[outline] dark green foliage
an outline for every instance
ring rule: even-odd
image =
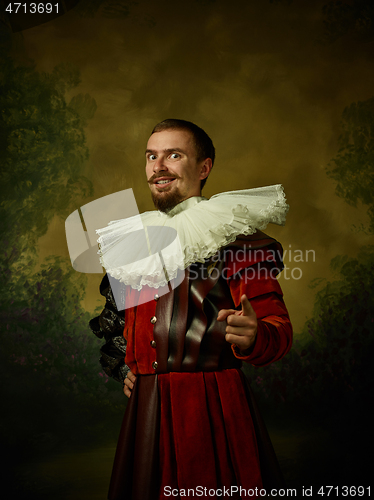
[[[316,295],[315,304],[312,318],[306,322],[300,341],[296,341],[290,353],[280,361],[260,370],[251,367],[247,369],[253,382],[252,386],[265,406],[285,403],[298,409],[314,413],[329,414],[343,407],[349,402],[359,406],[371,393],[371,358],[374,346],[374,246],[370,246],[362,248],[357,258],[337,257],[332,261],[332,267],[339,279],[327,283]]]
[[[0,179],[0,232],[13,242],[17,240],[17,248],[34,245],[38,238],[47,231],[49,221],[55,215],[66,217],[73,203],[92,192],[91,184],[81,173],[88,154],[80,116],[75,109],[76,102],[71,106],[66,105],[64,93],[79,84],[79,75],[77,70],[67,65],[60,65],[50,74],[36,72],[33,67],[15,66],[10,58],[1,61],[0,76],[0,164],[1,168]]]
[[[344,111],[342,117],[342,133],[339,139],[340,148],[337,155],[330,163],[330,170],[327,172],[330,177],[337,181],[336,193],[351,205],[356,206],[359,201],[368,206],[368,214],[370,218],[370,223],[369,228],[370,232],[374,232],[374,97],[366,101],[354,103],[347,107]]]
[[[4,362],[8,372],[16,374],[15,368],[35,372],[46,371],[45,378],[55,390],[74,390],[73,380],[65,374],[74,368],[71,360],[63,360],[63,352],[67,351],[71,332],[84,332],[83,312],[80,307],[81,294],[74,299],[74,304],[69,303],[74,296],[70,289],[75,286],[73,273],[62,272],[63,263],[57,259],[39,272],[35,272],[37,260],[36,242],[46,231],[53,216],[65,217],[92,191],[91,184],[81,173],[88,155],[82,123],[94,113],[96,104],[89,96],[73,98],[70,105],[66,105],[65,92],[77,86],[79,82],[79,72],[68,65],[56,67],[50,74],[36,72],[34,67],[16,66],[10,58],[1,60],[0,79],[0,99],[1,107],[0,130],[0,240],[3,251],[0,257],[1,329],[2,340],[6,355]],[[67,346],[58,355],[57,339]]]
[[[40,442],[36,448],[52,446],[66,435],[67,442],[86,438],[106,426],[100,419],[122,410],[124,400],[120,386],[112,381],[102,372],[98,361],[101,342],[89,331],[88,322],[91,316],[81,308],[80,303],[84,295],[86,277],[72,270],[70,262],[57,258],[50,258],[41,270],[30,276],[24,284],[18,283],[12,295],[6,298],[6,308],[1,311],[0,325],[1,359],[0,366],[3,395],[11,411],[7,413],[8,424],[18,431],[13,434],[8,432],[8,426],[3,424],[1,432],[2,442],[25,448],[36,446],[39,434],[44,436],[44,446]],[[26,401],[27,405],[27,424],[22,424]],[[16,421],[20,424],[15,427],[11,425]],[[111,432],[108,428],[103,437]]]
[[[90,315],[81,308],[86,284],[85,276],[75,272],[68,260],[52,257],[38,268],[36,245],[38,238],[45,233],[52,218],[56,215],[64,217],[83,203],[88,193],[92,192],[91,184],[82,174],[88,154],[83,126],[95,114],[96,102],[89,96],[79,94],[66,103],[65,93],[79,84],[79,72],[68,65],[57,66],[50,74],[37,72],[33,66],[17,66],[8,58],[1,60],[0,73],[0,165],[0,244],[0,292],[1,296],[0,323],[2,400],[6,405],[0,429],[1,441],[7,452],[21,460],[25,453],[53,449],[56,443],[71,443],[103,434],[103,440],[112,431],[105,426],[106,415],[113,415],[124,402],[120,386],[107,378],[101,371],[98,359],[100,342],[91,332],[88,326]]]

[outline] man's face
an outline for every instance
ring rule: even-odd
[[[157,209],[163,211],[167,211],[182,201],[193,196],[201,196],[200,181],[208,176],[211,168],[211,159],[206,159],[197,163],[197,154],[192,135],[189,131],[181,130],[165,130],[165,131],[153,133],[150,137],[147,145],[146,156],[146,174],[154,204]]]

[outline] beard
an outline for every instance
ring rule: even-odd
[[[170,192],[155,193],[151,191],[152,200],[156,209],[162,212],[167,212],[184,200],[184,198],[178,189]]]

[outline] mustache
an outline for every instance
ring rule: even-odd
[[[162,178],[170,178],[177,179],[180,177],[176,175],[168,175],[170,174],[164,175],[158,175],[154,174],[151,178],[149,178],[147,182],[150,184],[150,183],[154,183],[157,179]]]

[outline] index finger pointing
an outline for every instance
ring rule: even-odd
[[[241,300],[242,312],[244,316],[252,316],[256,313],[255,312],[250,302],[245,294],[241,296]]]

